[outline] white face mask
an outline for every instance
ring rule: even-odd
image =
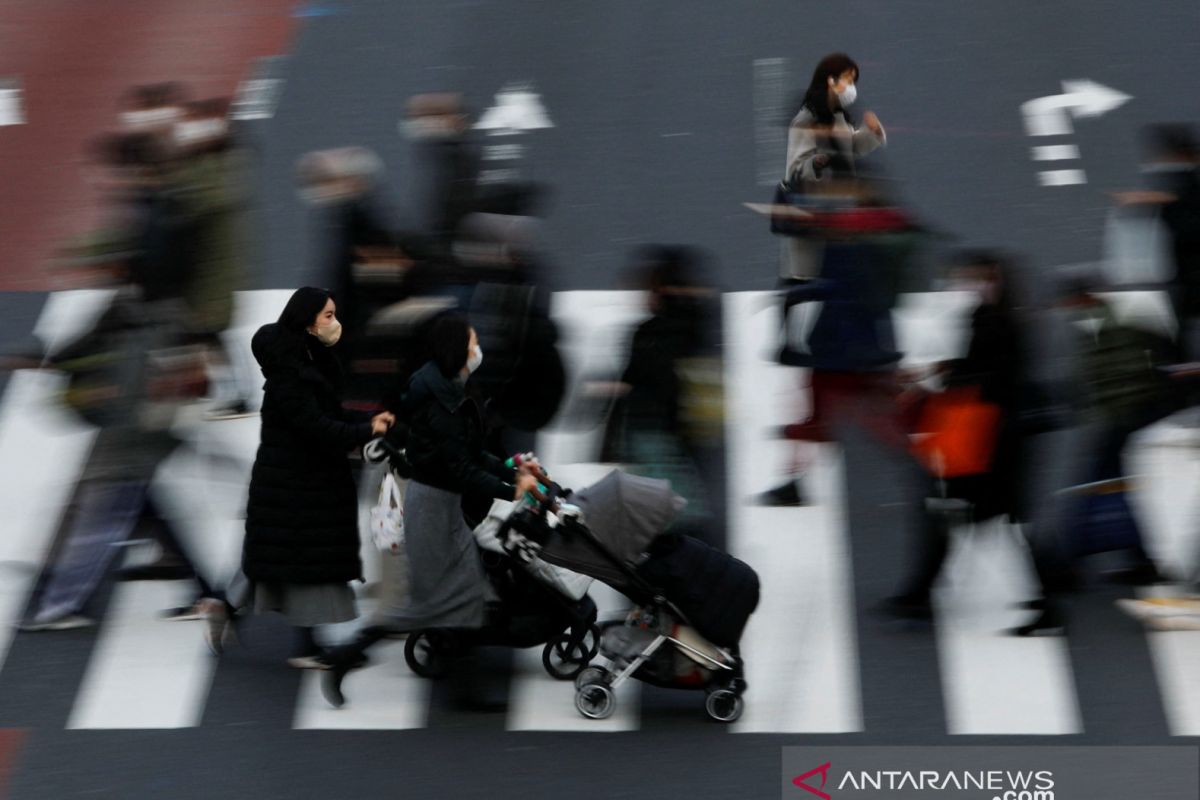
[[[342,329],[341,322],[334,318],[332,323],[325,325],[317,326],[309,331],[314,336],[326,347],[332,347],[340,340]]]
[[[839,104],[842,109],[848,109],[855,101],[857,97],[856,84],[849,84],[842,92],[838,94]]]
[[[466,366],[469,374],[474,373],[482,363],[483,359],[483,353],[482,348],[478,345],[476,345],[475,351],[468,359]]]

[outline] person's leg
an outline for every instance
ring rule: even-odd
[[[803,506],[808,502],[800,485],[800,480],[810,466],[813,459],[813,443],[833,441],[827,423],[831,403],[837,403],[830,397],[832,376],[824,371],[813,370],[809,377],[810,406],[807,418],[802,422],[786,425],[781,432],[784,439],[795,443],[791,449],[786,480],[779,485],[760,494],[757,499],[760,504],[771,506]]]
[[[321,687],[323,695],[332,706],[339,708],[345,704],[345,697],[341,688],[346,675],[352,670],[366,664],[366,651],[376,643],[385,638],[393,631],[387,625],[372,625],[359,631],[353,640],[348,643],[325,652],[323,659],[329,666],[322,676]]]
[[[914,559],[900,593],[892,601],[898,613],[908,609],[918,616],[928,616],[932,590],[942,570],[949,552],[951,531],[950,519],[946,513],[926,507],[926,497],[921,497],[916,509],[918,538]]]
[[[78,508],[67,537],[67,541],[45,585],[32,624],[38,626],[78,614],[92,596],[118,552],[115,545],[125,540],[136,524],[147,490],[143,483],[99,482],[85,482],[79,486]]]
[[[196,559],[191,556],[190,549],[185,543],[174,524],[160,512],[152,492],[147,494],[145,516],[149,514],[157,523],[157,535],[165,550],[180,559],[190,576],[196,581],[198,588],[198,599],[215,598],[219,596],[211,583],[204,577]]]

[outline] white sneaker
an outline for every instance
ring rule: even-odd
[[[60,631],[79,629],[94,626],[95,620],[76,614],[66,614],[58,617],[43,619],[36,619],[18,626],[19,630],[27,632]]]
[[[218,600],[206,599],[199,602],[196,607],[203,613],[205,621],[205,640],[211,652],[216,656],[222,655],[227,644],[237,639],[227,612],[225,604]]]
[[[1141,599],[1121,599],[1116,601],[1117,607],[1130,616],[1161,630],[1200,629],[1200,598],[1190,597],[1156,597]],[[1196,628],[1186,627],[1195,624]]]

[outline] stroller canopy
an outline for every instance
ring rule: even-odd
[[[666,530],[686,504],[685,500],[673,492],[668,481],[635,476],[615,469],[596,483],[573,493],[567,500],[582,510],[584,523],[604,548],[618,561],[628,564],[636,560],[654,538]],[[627,577],[590,543],[580,536],[558,528],[546,542],[541,554],[545,560],[598,579],[618,588],[626,583]]]

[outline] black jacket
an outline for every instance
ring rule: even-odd
[[[444,377],[433,362],[429,362],[412,377],[402,404],[402,413],[409,427],[406,453],[412,468],[413,480],[437,488],[469,496],[511,500],[514,494],[515,471],[504,466],[502,461],[484,449],[484,426],[478,404],[467,396],[462,382]]]
[[[1014,521],[1025,520],[1024,479],[1026,451],[1021,420],[1022,394],[1026,387],[1026,355],[1023,336],[1015,311],[1006,306],[985,304],[978,307],[971,317],[971,337],[966,356],[952,363],[946,382],[948,387],[979,387],[981,401],[998,405],[1000,412],[991,464],[987,474],[948,479],[946,489],[948,496],[970,500],[974,506],[974,518],[980,521],[1004,514]]]
[[[346,454],[373,437],[370,423],[342,409],[339,401],[340,371],[334,356],[305,334],[293,334],[272,323],[259,329],[251,343],[266,380],[261,419],[261,439],[250,482],[243,560],[244,574],[252,581],[304,584],[334,583],[360,579],[357,490]]]

